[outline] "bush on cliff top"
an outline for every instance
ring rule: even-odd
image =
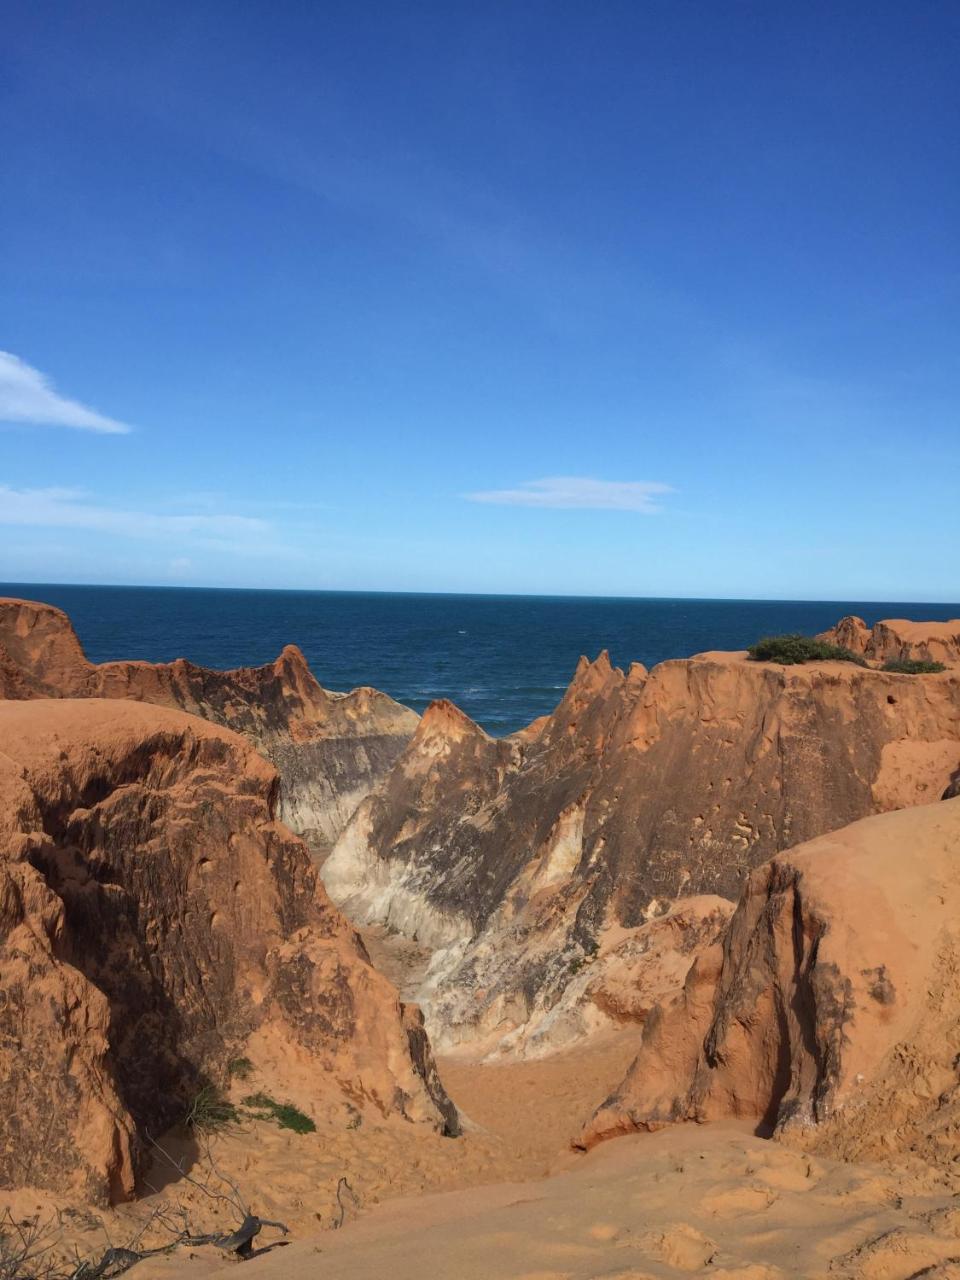
[[[863,657],[846,648],[797,633],[793,633],[763,638],[747,650],[750,660],[776,662],[785,665],[793,665],[812,661],[832,660],[850,662],[862,666],[868,665]]]
[[[937,661],[905,658],[907,659],[892,659],[885,662],[881,668],[886,672],[911,675],[940,673],[946,670],[945,664]]]

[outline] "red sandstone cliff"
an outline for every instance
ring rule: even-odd
[[[583,1131],[583,1146],[634,1129],[656,1129],[670,1122],[735,1117],[754,1121],[761,1133],[778,1132],[825,1153],[865,1159],[910,1150],[944,1164],[960,1155],[960,1089],[955,1067],[960,1031],[960,799],[870,818],[773,858],[752,873],[723,944],[702,955],[690,971],[682,994],[660,1007],[647,1022],[639,1055],[618,1090],[600,1107]]]
[[[178,711],[126,701],[62,699],[0,702],[0,1185],[34,1185],[96,1199],[130,1197],[143,1138],[180,1118],[203,1082],[224,1083],[230,1058],[249,1056],[266,1084],[314,1116],[368,1107],[453,1131],[457,1115],[437,1082],[418,1012],[400,1006],[394,987],[371,967],[362,944],[320,887],[305,845],[277,820],[278,774],[242,737]]]
[[[779,851],[871,814],[940,799],[960,765],[960,666],[937,675],[905,676],[838,661],[789,667],[748,661],[745,654],[709,653],[623,674],[605,656],[580,666],[558,709],[534,730],[496,742],[447,703],[428,708],[418,731],[382,785],[361,804],[323,869],[328,889],[356,920],[384,922],[437,950],[422,997],[432,1034],[441,1044],[472,1040],[517,1044],[517,1031],[542,1026],[569,986],[605,949],[610,930],[640,930],[681,895],[716,894],[735,900],[751,870]]]
[[[127,660],[96,665],[88,662],[66,614],[47,604],[0,598],[0,698],[68,697],[129,699],[178,708],[245,734],[277,768],[282,779],[281,815],[294,830],[324,847],[333,842],[361,799],[383,778],[417,727],[418,716],[375,689],[359,688],[347,694],[331,693],[316,683],[300,650],[289,644],[274,663],[261,667],[216,672],[180,659],[166,665]]]
[[[818,637],[832,643],[840,645],[868,659],[881,663],[891,660],[914,659],[939,662],[949,665],[960,665],[960,619],[943,622],[918,622],[901,619],[880,621],[870,629],[861,618],[852,615],[843,618],[835,627]]]

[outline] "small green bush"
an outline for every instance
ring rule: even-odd
[[[242,1081],[248,1079],[253,1072],[254,1066],[251,1060],[246,1057],[239,1057],[231,1060],[228,1064],[227,1070],[230,1077],[238,1079]]]
[[[906,658],[908,659],[892,659],[885,662],[881,669],[886,672],[911,675],[940,673],[946,670],[945,664],[936,661]]]
[[[300,1134],[316,1131],[315,1121],[291,1104],[278,1102],[260,1091],[243,1099],[243,1105],[250,1108],[258,1119],[275,1121],[280,1128],[289,1129]]]
[[[750,660],[775,662],[785,665],[794,665],[812,661],[832,660],[850,662],[860,666],[867,666],[866,660],[849,649],[797,633],[762,638],[747,650]]]
[[[203,1132],[213,1132],[222,1130],[238,1122],[239,1116],[236,1107],[226,1099],[218,1088],[211,1083],[202,1087],[191,1102],[182,1122],[188,1127]]]

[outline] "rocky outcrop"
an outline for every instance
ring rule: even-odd
[[[647,1022],[639,1055],[618,1090],[600,1107],[583,1132],[582,1146],[635,1129],[655,1129],[680,1120],[750,1119],[761,1134],[779,1133],[825,1153],[872,1158],[902,1149],[955,1159],[960,1152],[960,1089],[956,1069],[960,1029],[960,799],[864,820],[773,858],[751,874],[723,944],[697,958],[681,994],[658,1008]]]
[[[221,672],[201,667],[181,659],[168,664],[127,661],[93,664],[87,661],[67,616],[50,605],[0,598],[0,698],[16,699],[52,697],[131,699],[180,709],[242,733],[275,765],[281,777],[281,816],[291,827],[321,849],[329,848],[363,797],[385,776],[417,728],[418,715],[372,688],[359,688],[345,694],[328,692],[315,681],[300,650],[290,644],[272,665]]]
[[[321,888],[305,845],[277,820],[279,778],[245,738],[180,712],[125,700],[0,701],[0,1186],[32,1185],[100,1200],[130,1197],[144,1138],[181,1118],[200,1087],[225,1084],[231,1059],[249,1057],[264,1087],[315,1116],[337,1119],[368,1107],[453,1133],[457,1116],[438,1081],[418,1011],[401,1007],[394,987],[371,967],[361,942]]]
[[[599,930],[595,949],[569,960],[563,983],[548,984],[544,992],[532,992],[530,1002],[517,1009],[517,1029],[504,1034],[504,1003],[489,1004],[481,998],[482,1014],[468,1043],[471,1054],[476,1054],[485,1024],[492,1027],[488,1045],[490,1058],[540,1057],[571,1047],[590,1035],[630,1026],[641,1027],[658,1003],[675,995],[683,986],[686,975],[698,956],[721,939],[735,907],[728,901],[712,895],[682,897],[662,914],[631,930],[615,925]],[[424,985],[423,998],[428,1001],[433,1021],[441,1026],[461,1024],[469,1014],[462,993],[435,976]],[[484,972],[494,977],[494,989],[508,990],[513,953],[509,951],[498,965],[491,954]],[[542,963],[549,966],[549,932],[542,938]]]
[[[871,628],[859,617],[852,615],[842,618],[837,625],[817,638],[845,647],[864,658],[881,663],[893,660],[915,659],[942,663],[948,666],[960,665],[960,619],[943,622],[918,622],[901,619],[886,620],[877,623]]]
[[[471,1040],[494,1046],[556,1007],[572,979],[598,953],[609,930],[639,930],[681,896],[710,894],[736,900],[750,871],[779,851],[870,814],[939,799],[960,764],[960,670],[912,678],[836,661],[789,667],[748,661],[745,654],[711,653],[622,673],[603,654],[592,664],[584,659],[554,715],[524,733],[494,741],[448,703],[428,708],[420,727],[384,783],[360,805],[322,871],[332,896],[358,921],[384,923],[434,949],[433,963],[420,993],[433,1039],[447,1046]]]

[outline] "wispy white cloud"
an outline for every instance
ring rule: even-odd
[[[0,351],[0,421],[42,425],[54,425],[109,434],[127,434],[133,429],[126,424],[105,416],[78,402],[60,395],[44,375],[12,353]]]
[[[463,495],[470,501],[490,504],[562,509],[626,510],[654,515],[663,509],[656,498],[675,492],[670,485],[655,482],[633,481],[608,481],[585,477],[551,477],[523,482],[516,488],[475,492]]]
[[[228,514],[166,514],[118,509],[99,504],[82,490],[65,488],[15,489],[0,484],[0,525],[79,529],[112,534],[119,537],[144,539],[171,538],[188,540],[209,546],[248,548],[261,542],[271,526],[260,518]]]

